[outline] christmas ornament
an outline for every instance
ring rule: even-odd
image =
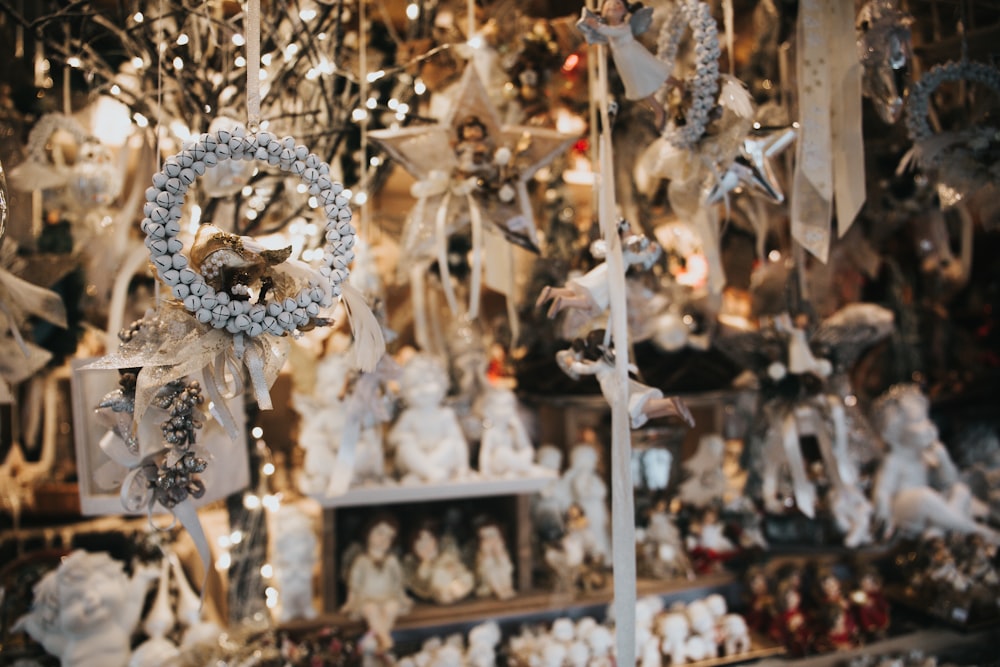
[[[940,85],[947,82],[963,81],[978,84],[1000,94],[1000,70],[984,63],[965,61],[952,61],[932,68],[912,87],[906,106],[906,123],[908,134],[914,145],[901,162],[900,171],[914,164],[925,170],[933,170],[936,175],[940,200],[943,207],[950,207],[989,186],[994,186],[1000,178],[1000,143],[997,127],[983,123],[969,127],[935,133],[930,126],[929,117],[931,97]]]
[[[710,115],[715,107],[715,99],[719,89],[719,78],[718,61],[721,52],[718,37],[718,29],[708,4],[697,0],[682,0],[674,6],[673,12],[664,23],[659,36],[657,57],[673,69],[678,58],[681,41],[689,28],[691,32],[695,54],[694,75],[684,81],[684,88],[690,93],[691,103],[684,111],[684,122],[669,121],[663,131],[664,138],[678,148],[687,149],[693,148],[703,136],[708,125]],[[669,91],[660,90],[659,97],[663,104],[668,106]]]
[[[888,124],[894,124],[903,113],[904,102],[910,83],[912,52],[910,27],[913,21],[912,16],[898,9],[895,0],[870,0],[859,12],[856,23],[858,55],[863,68],[862,87],[863,94],[871,100],[881,119]]]
[[[755,132],[743,140],[740,153],[718,181],[712,186],[706,199],[707,203],[715,203],[722,200],[727,193],[739,187],[746,187],[751,194],[757,195],[777,205],[784,201],[784,194],[772,167],[771,159],[789,146],[796,136],[796,130],[790,127],[781,130],[762,133]]]
[[[86,141],[86,134],[83,128],[73,119],[61,113],[50,113],[41,117],[33,127],[29,135],[27,145],[27,159],[10,171],[10,183],[15,189],[28,192],[62,187],[67,184],[71,171],[67,166],[59,143],[53,141],[59,132],[69,136],[77,146],[82,146]],[[51,160],[49,156],[50,141],[51,145]]]
[[[650,53],[635,37],[647,31],[651,23],[653,11],[651,7],[643,7],[633,11],[624,0],[605,0],[601,6],[600,15],[595,14],[585,7],[576,26],[584,35],[588,44],[607,44],[620,77],[624,85],[626,98],[630,100],[643,100],[654,112],[656,129],[662,129],[665,121],[665,111],[662,103],[657,100],[656,94],[670,77],[671,65]]]

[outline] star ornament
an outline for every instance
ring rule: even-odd
[[[774,131],[764,132],[756,131],[744,139],[740,148],[740,153],[712,187],[706,200],[709,204],[719,202],[729,193],[741,187],[776,204],[784,202],[784,195],[770,161],[789,146],[798,134],[793,126]]]
[[[457,87],[449,109],[437,124],[371,132],[369,136],[417,180],[411,192],[419,200],[407,223],[403,236],[403,251],[411,260],[432,259],[438,233],[453,234],[468,226],[473,214],[480,215],[510,242],[534,252],[539,252],[538,235],[529,200],[527,184],[537,172],[566,150],[578,137],[546,128],[501,124],[499,116],[474,68],[468,65]]]

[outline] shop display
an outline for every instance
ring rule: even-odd
[[[588,4],[472,2],[348,3],[82,2],[68,10],[43,3],[0,3],[0,414],[0,650],[17,664],[468,666],[590,667],[731,664],[764,658],[934,662],[892,649],[981,645],[981,629],[999,621],[1000,424],[990,402],[1000,384],[997,131],[1000,79],[987,45],[997,22],[982,0],[961,1],[952,13],[928,2],[609,0]],[[104,532],[95,538],[83,518],[98,515]]]

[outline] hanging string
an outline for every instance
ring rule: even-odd
[[[724,27],[727,51],[728,65],[728,72],[731,76],[735,76],[734,32],[734,17],[733,0],[723,0],[723,13]]]
[[[467,40],[471,41],[476,31],[476,5],[475,0],[467,0]]]
[[[157,77],[156,81],[157,97],[157,103],[155,123],[155,138],[156,152],[155,159],[158,171],[162,171],[163,152],[162,148],[163,136],[163,108],[162,104],[163,90],[163,57],[166,47],[164,40],[164,11],[163,0],[159,0],[158,9],[157,24]],[[160,280],[154,280],[154,306],[159,309],[161,302],[161,284]],[[114,350],[114,347],[109,346],[107,350]]]
[[[359,99],[364,109],[364,113],[360,121],[360,147],[361,157],[359,186],[360,192],[364,194],[358,207],[359,223],[362,238],[368,239],[366,207],[368,200],[368,177],[369,173],[368,150],[368,113],[367,102],[369,94],[367,44],[367,0],[359,0],[359,25],[358,30],[359,50]]]
[[[245,25],[247,58],[247,106],[248,128],[251,133],[259,132],[261,119],[260,68],[260,0],[248,0],[246,8],[246,20]]]

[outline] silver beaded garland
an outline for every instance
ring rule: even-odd
[[[690,28],[695,46],[696,65],[694,78],[690,80],[692,103],[686,111],[684,126],[678,126],[670,121],[664,129],[663,136],[674,146],[685,149],[693,148],[704,134],[708,124],[710,114],[715,105],[719,78],[718,60],[721,54],[718,36],[718,27],[708,4],[699,0],[682,0],[675,7],[673,13],[664,23],[659,36],[657,57],[667,63],[675,63],[679,47],[686,28]],[[666,102],[663,98],[661,93],[660,102]]]
[[[343,186],[329,178],[330,166],[291,137],[278,138],[267,132],[249,134],[241,126],[201,135],[176,155],[165,160],[161,171],[153,175],[151,187],[147,189],[141,228],[147,237],[145,242],[159,277],[200,323],[253,337],[266,333],[280,336],[306,326],[319,315],[320,309],[332,305],[331,295],[339,296],[342,282],[348,278],[347,268],[353,259],[354,232],[348,199],[343,196]],[[245,299],[250,293],[249,285],[237,285],[232,288],[234,299],[227,292],[217,292],[204,280],[217,277],[223,268],[223,258],[210,258],[201,268],[201,275],[191,267],[179,239],[184,195],[197,178],[224,160],[258,160],[300,176],[323,207],[327,218],[322,273],[330,281],[327,289],[315,284],[302,288],[296,295],[252,305]]]

